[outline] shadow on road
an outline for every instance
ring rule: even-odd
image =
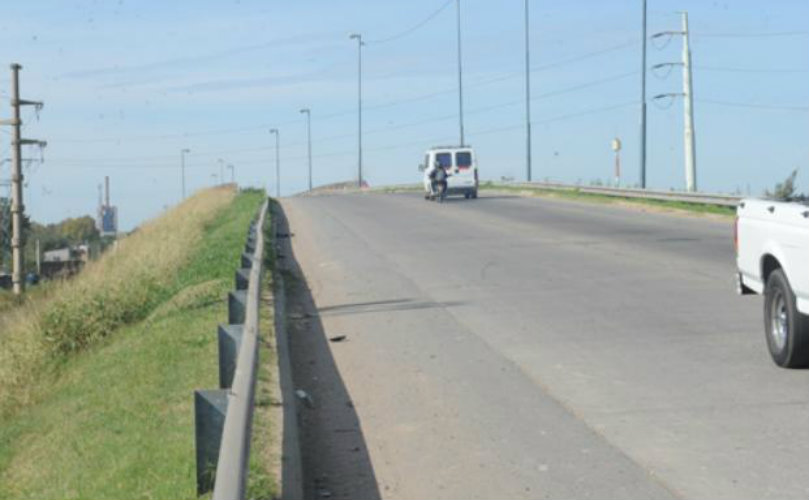
[[[320,308],[318,313],[322,316],[338,316],[354,314],[361,314],[383,312],[405,311],[438,308],[445,308],[463,305],[465,302],[457,301],[446,301],[442,302],[426,301],[419,301],[409,298],[398,299],[328,306]]]
[[[287,327],[291,357],[293,383],[298,393],[298,420],[301,448],[304,498],[355,499],[379,500],[380,493],[357,413],[334,360],[310,290],[295,258],[289,238],[279,239],[278,262],[284,277],[287,300]],[[289,234],[289,229],[283,211],[279,210],[277,234]]]

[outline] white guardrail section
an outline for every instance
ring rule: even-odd
[[[255,229],[255,246],[246,296],[244,328],[230,391],[227,396],[228,401],[216,471],[213,500],[240,500],[245,498],[256,380],[257,375],[260,292],[263,268],[264,248],[264,225],[268,210],[268,201],[264,202]]]
[[[509,186],[555,190],[576,191],[583,193],[632,198],[666,201],[677,201],[700,204],[734,207],[740,202],[743,197],[732,195],[677,191],[665,191],[631,188],[620,188],[597,186],[587,186],[556,183],[534,182],[516,182],[505,184]]]

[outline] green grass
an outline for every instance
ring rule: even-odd
[[[735,207],[728,207],[678,201],[670,201],[612,196],[582,192],[574,189],[568,190],[556,190],[533,187],[512,186],[492,183],[493,182],[484,182],[479,185],[479,190],[503,191],[536,196],[543,196],[606,204],[627,204],[651,207],[671,211],[690,212],[696,214],[708,214],[725,216],[729,217],[735,215]]]
[[[0,498],[195,498],[195,474],[193,431],[193,389],[217,387],[216,325],[226,318],[225,296],[232,284],[249,223],[264,196],[257,192],[242,194],[215,211],[215,216],[206,221],[199,242],[164,287],[156,287],[157,298],[145,300],[137,293],[139,317],[111,323],[113,329],[72,351],[54,350],[42,367],[48,374],[35,379],[37,397],[0,421]]]

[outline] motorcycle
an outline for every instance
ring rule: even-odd
[[[447,179],[449,175],[442,167],[435,170],[435,174],[431,179],[431,191],[429,194],[429,199],[437,201],[439,203],[443,203],[446,197],[447,187]]]

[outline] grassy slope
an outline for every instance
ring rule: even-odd
[[[6,419],[0,427],[0,498],[194,498],[193,390],[217,387],[216,341],[215,326],[226,318],[225,293],[230,289],[248,224],[263,197],[259,194],[241,194],[231,203],[205,229],[202,242],[176,276],[179,291],[154,307],[146,319],[123,327],[77,354],[62,358],[54,370],[59,376],[42,389],[36,401]]]

